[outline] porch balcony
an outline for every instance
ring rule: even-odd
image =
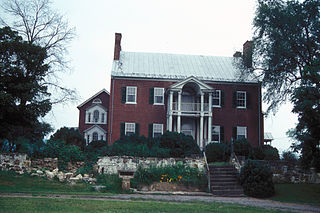
[[[188,103],[182,102],[181,105],[181,112],[201,112],[201,103]],[[203,112],[209,112],[209,104],[207,103],[203,103],[203,108],[204,106]],[[172,109],[174,111],[178,111],[178,102],[173,102]]]

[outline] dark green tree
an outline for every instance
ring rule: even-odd
[[[42,139],[44,135],[48,133],[51,129],[49,125],[39,120],[43,117],[51,110],[50,96],[45,85],[43,85],[44,79],[48,73],[49,66],[44,61],[48,56],[46,50],[43,48],[25,41],[19,36],[17,32],[13,31],[8,27],[0,28],[0,140],[6,139],[11,142],[20,137],[25,137],[31,140],[35,140]]]
[[[53,134],[50,138],[50,140],[57,141],[64,141],[66,145],[75,145],[83,149],[85,145],[85,141],[83,137],[80,133],[78,129],[74,128],[62,127]]]
[[[248,61],[250,58],[243,57],[243,65],[247,65],[243,70],[245,75],[247,72],[256,74],[262,82],[265,91],[263,100],[269,104],[268,112],[273,111],[275,113],[279,105],[287,101],[301,83],[304,68],[311,65],[315,59],[320,57],[320,0],[314,0],[302,1],[294,0],[285,1],[283,0],[258,0],[258,3],[253,24],[255,31],[253,38],[253,47],[248,50],[254,51],[243,56],[252,54],[252,66]]]

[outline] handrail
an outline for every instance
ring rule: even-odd
[[[241,166],[240,162],[237,157],[234,151],[233,142],[233,138],[231,138],[231,152],[230,161],[234,166],[240,175]]]
[[[207,161],[207,157],[206,156],[205,151],[203,151],[203,154],[206,166],[207,172],[208,185],[208,189],[209,193],[211,190],[210,177],[210,173],[209,166]]]

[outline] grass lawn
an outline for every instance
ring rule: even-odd
[[[85,213],[94,212],[170,212],[181,213],[194,212],[204,213],[207,212],[232,213],[230,212],[243,213],[280,212],[276,210],[269,210],[261,208],[240,206],[240,205],[214,203],[194,202],[186,202],[180,203],[148,201],[111,201],[89,200],[78,200],[58,199],[36,198],[0,198],[0,208],[2,213],[11,212],[9,213],[22,212],[26,213],[31,212],[35,213],[38,212],[87,212]]]
[[[210,163],[209,164],[209,165],[218,166],[227,166],[231,164],[228,162],[212,162]]]
[[[83,183],[78,183],[71,186],[70,184],[62,183],[57,180],[49,180],[45,178],[39,177],[32,177],[28,175],[20,175],[12,173],[13,172],[0,171],[0,193],[18,192],[21,193],[44,194],[94,194],[94,195],[98,194],[102,194],[102,193],[93,191],[91,188],[91,185]],[[109,195],[115,192],[110,192]]]
[[[269,199],[284,202],[298,203],[315,205],[320,206],[320,184],[277,184],[275,186],[276,192],[275,196]]]

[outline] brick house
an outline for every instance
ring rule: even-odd
[[[86,141],[86,145],[93,141],[103,140],[107,142],[107,133],[108,127],[107,123],[108,119],[109,95],[109,92],[105,89],[103,89],[97,93],[78,106],[79,112],[79,131],[84,137]]]
[[[115,38],[114,59],[111,74],[109,113],[108,143],[112,144],[123,135],[137,134],[152,137],[157,137],[167,130],[179,132],[192,136],[201,149],[209,142],[224,142],[229,141],[233,138],[247,138],[253,146],[263,145],[263,117],[261,109],[261,84],[252,78],[241,80],[237,77],[238,71],[234,65],[235,57],[218,57],[212,56],[151,53],[126,52],[121,50],[121,34],[116,33]],[[249,43],[245,42],[244,50]]]

